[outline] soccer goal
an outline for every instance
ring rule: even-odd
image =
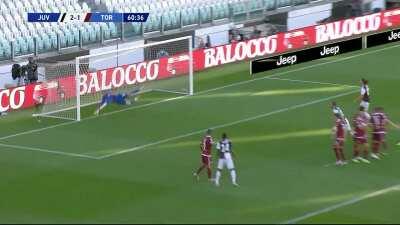
[[[193,63],[192,36],[187,36],[159,42],[154,42],[121,49],[117,48],[112,50],[78,57],[72,62],[58,62],[45,68],[46,79],[35,91],[36,99],[40,99],[40,109],[33,116],[48,117],[80,121],[82,117],[82,108],[99,103],[105,93],[110,91],[114,94],[127,93],[139,90],[139,94],[150,92],[156,92],[165,93],[166,99],[178,97],[175,95],[193,95]]]

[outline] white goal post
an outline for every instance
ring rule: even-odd
[[[124,48],[118,48],[103,52],[76,57],[74,61],[58,62],[50,68],[46,70],[46,78],[42,86],[46,91],[39,92],[44,95],[41,101],[41,109],[33,115],[35,116],[46,117],[51,117],[63,119],[80,121],[82,118],[82,107],[98,104],[101,100],[105,92],[112,92],[113,94],[130,93],[134,92],[138,94],[149,92],[154,92],[169,93],[167,97],[174,95],[193,95],[194,91],[193,78],[193,36],[183,37]]]

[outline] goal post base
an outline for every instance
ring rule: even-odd
[[[193,45],[192,35],[183,37],[156,42],[147,43],[121,48],[117,46],[109,46],[102,51],[101,49],[94,49],[87,55],[79,56],[71,60],[53,63],[47,67],[45,73],[46,78],[42,88],[52,94],[45,97],[46,101],[42,108],[40,113],[35,113],[35,116],[43,116],[81,121],[81,108],[99,103],[103,98],[105,93],[111,91],[111,95],[117,95],[122,93],[126,93],[130,96],[146,93],[152,91],[170,93],[181,95],[193,95]]]

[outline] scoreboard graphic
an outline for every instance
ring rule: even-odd
[[[76,22],[74,21],[81,22],[112,22],[116,23],[129,22],[136,22],[140,23],[142,22],[146,22],[149,16],[149,13],[109,13],[98,12],[94,13],[28,13],[28,22]]]

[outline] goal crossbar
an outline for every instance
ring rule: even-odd
[[[139,87],[137,94],[142,94],[148,92],[162,92],[181,95],[193,95],[194,91],[193,78],[193,36],[186,36],[178,38],[154,42],[121,48],[75,57],[75,59],[69,63],[63,62],[58,62],[54,64],[46,75],[50,80],[64,81],[69,79],[67,74],[72,74],[72,83],[68,84],[59,83],[60,96],[53,97],[45,104],[40,113],[32,114],[35,116],[50,117],[81,121],[81,108],[100,103],[105,91],[111,91],[116,93],[123,92],[130,92],[134,88]],[[121,86],[118,79],[126,79],[125,76],[136,76],[137,80],[143,71],[149,78],[131,84],[126,83]],[[91,85],[97,85],[91,82],[100,82],[104,85],[103,81],[112,82],[110,88],[107,86],[96,86],[95,92],[87,89]],[[115,75],[116,71],[122,71],[126,66],[137,65],[134,70],[124,71],[119,74]],[[147,67],[154,65],[154,60],[159,60],[155,68]],[[62,93],[67,93],[67,96],[60,98]],[[150,76],[155,76],[156,78],[151,79]],[[160,59],[167,60],[162,62]]]

